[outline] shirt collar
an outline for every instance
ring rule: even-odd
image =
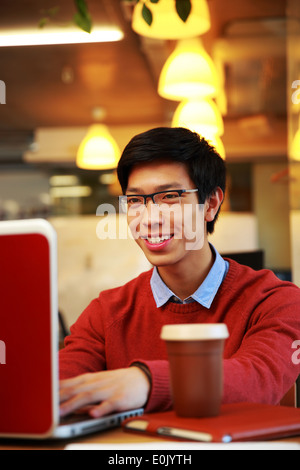
[[[183,303],[189,303],[191,300],[196,301],[206,308],[210,308],[210,307],[221,284],[227,273],[229,265],[228,262],[223,259],[213,245],[210,245],[215,254],[215,260],[213,265],[207,276],[203,282],[199,287],[189,298],[185,299]],[[160,307],[170,300],[170,298],[174,297],[176,298],[175,294],[169,289],[161,278],[156,267],[154,268],[150,282],[152,291],[157,307]]]

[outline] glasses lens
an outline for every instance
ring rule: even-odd
[[[140,196],[127,196],[127,205],[129,209],[137,209],[141,206],[144,205],[144,198]]]
[[[180,203],[180,194],[176,191],[169,191],[163,193],[157,194],[154,196],[154,200],[156,204],[160,205],[165,204],[171,205]]]

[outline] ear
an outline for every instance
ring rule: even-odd
[[[214,193],[206,200],[205,205],[205,221],[208,222],[213,221],[219,208],[222,203],[224,198],[224,194],[221,188],[219,186]]]

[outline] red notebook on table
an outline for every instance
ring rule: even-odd
[[[177,417],[174,411],[159,413],[145,414],[139,417],[127,419],[123,424],[123,429],[127,431],[143,433],[167,438],[173,440],[184,440],[206,442],[221,442],[226,443],[244,441],[262,441],[300,435],[300,409],[289,407],[277,406],[260,404],[241,403],[237,404],[230,404],[221,406],[221,413],[218,417],[202,418],[181,418]]]

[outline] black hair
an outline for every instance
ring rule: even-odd
[[[131,139],[123,151],[117,169],[118,178],[124,195],[128,185],[128,178],[133,167],[139,164],[150,162],[157,160],[168,160],[186,164],[187,170],[190,177],[198,189],[198,193],[199,203],[202,204],[220,187],[225,195],[226,177],[226,166],[224,161],[217,152],[216,149],[196,133],[184,128],[179,128],[159,127],[137,135]],[[214,225],[219,213],[219,209],[213,221],[207,223],[207,229],[208,233],[213,233],[214,229]]]

